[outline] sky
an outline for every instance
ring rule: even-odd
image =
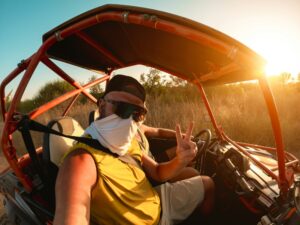
[[[121,4],[145,7],[173,13],[186,17],[214,28],[238,40],[261,55],[268,61],[267,74],[274,74],[282,72],[289,72],[296,76],[300,71],[300,0],[294,0],[185,0],[129,0],[125,1],[75,0],[0,0],[0,82],[12,71],[21,60],[27,58],[37,51],[42,43],[42,35],[56,26],[73,17],[86,11],[105,4]],[[38,78],[37,83],[42,81]]]

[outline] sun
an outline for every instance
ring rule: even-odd
[[[298,59],[300,58],[296,54],[292,55],[291,52],[293,51],[289,51],[286,49],[278,49],[278,52],[272,54],[272,50],[270,49],[271,50],[266,50],[265,59],[266,57],[267,63],[265,69],[266,74],[267,76],[271,76],[278,75],[284,72],[292,73],[290,74],[293,76],[297,76],[297,75],[300,71],[300,65]]]
[[[295,40],[295,36],[291,35],[282,35],[282,33],[272,32],[266,32],[261,34],[254,40],[252,40],[252,45],[255,50],[266,59],[267,63],[265,70],[267,76],[279,75],[281,73],[286,72],[291,73],[292,76],[296,77],[300,72],[300,53],[299,40]]]

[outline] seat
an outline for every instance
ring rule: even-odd
[[[43,152],[42,156],[43,160],[44,178],[43,180],[44,186],[44,196],[46,200],[47,200],[49,204],[50,210],[54,212],[55,202],[55,183],[59,167],[61,160],[64,155],[70,148],[73,144],[74,140],[69,138],[64,137],[48,133],[44,133],[43,148]],[[81,136],[84,132],[84,131],[80,124],[74,119],[70,117],[63,117],[50,121],[47,126],[64,134],[68,135],[77,136]]]
[[[74,140],[69,138],[64,137],[48,133],[44,133],[43,152],[43,161],[46,162],[50,162],[54,164],[58,167],[60,163],[62,157],[70,148],[73,144]],[[77,136],[81,136],[84,132],[84,131],[80,124],[74,119],[70,117],[63,117],[56,119],[49,122],[48,127],[67,135]]]

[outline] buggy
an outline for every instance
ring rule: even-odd
[[[216,184],[217,199],[215,212],[212,217],[207,219],[207,224],[228,224],[295,225],[300,223],[300,170],[298,158],[285,151],[279,118],[274,98],[264,73],[265,60],[247,47],[230,37],[209,27],[182,17],[159,11],[137,7],[117,5],[105,5],[82,14],[56,27],[43,35],[43,42],[38,51],[20,63],[2,82],[0,88],[1,108],[4,124],[1,142],[1,148],[10,166],[0,174],[0,190],[4,197],[4,203],[9,219],[16,224],[52,224],[55,205],[54,187],[59,157],[70,145],[70,136],[80,136],[82,129],[79,123],[67,115],[79,96],[83,96],[96,105],[96,98],[88,92],[89,88],[107,81],[114,70],[140,64],[156,68],[187,81],[196,86],[209,116],[214,131],[214,135],[207,129],[200,132],[194,137],[202,151],[196,157],[195,166],[202,173],[213,177]],[[257,80],[263,94],[272,125],[275,143],[275,148],[234,141],[225,134],[215,117],[203,87],[246,81]],[[75,88],[25,114],[18,111],[18,106],[27,87],[39,63],[43,64]],[[82,85],[74,79],[57,65],[56,60],[90,70],[103,73],[101,77]],[[48,126],[42,126],[34,119],[63,102],[67,102],[66,107],[61,109],[61,118],[51,118]],[[7,107],[5,87],[20,75],[21,80],[12,99]],[[30,130],[45,132],[42,146],[35,147]],[[20,149],[19,143],[13,140],[15,132],[21,132],[26,149]],[[202,219],[193,214],[184,224],[193,224]],[[169,145],[163,140],[156,140],[156,145]],[[90,116],[91,121],[95,118],[94,111]],[[28,153],[19,155],[24,150]]]

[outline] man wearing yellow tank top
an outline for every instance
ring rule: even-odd
[[[98,102],[100,114],[100,118],[92,123],[85,131],[85,135],[97,140],[114,154],[109,154],[81,143],[76,143],[65,156],[56,181],[56,207],[54,224],[59,225],[66,224],[81,225],[93,223],[106,225],[115,224],[135,224],[139,225],[150,224],[166,225],[179,223],[185,219],[198,207],[203,214],[210,212],[213,204],[213,183],[210,178],[203,176],[194,176],[190,178],[181,180],[180,176],[186,170],[186,166],[194,159],[197,151],[197,146],[191,139],[193,124],[192,122],[183,137],[179,124],[174,132],[141,125],[147,112],[145,105],[146,94],[143,87],[136,79],[122,75],[116,75],[109,82],[103,96]],[[164,163],[158,163],[142,150],[136,137],[139,128],[146,134],[154,136],[163,133],[167,136],[175,136],[177,141],[176,154],[174,158]],[[150,184],[148,177],[163,184],[155,187]],[[169,182],[177,177],[177,182]]]

